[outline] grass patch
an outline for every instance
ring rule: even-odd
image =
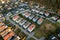
[[[35,34],[33,35],[38,38],[39,38],[43,36],[48,37],[48,34],[49,36],[51,32],[55,32],[56,28],[57,25],[56,25],[51,22],[47,20],[44,20],[44,21],[37,30]]]

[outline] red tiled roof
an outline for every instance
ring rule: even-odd
[[[12,18],[16,19],[19,18],[19,17],[20,16],[16,15]]]
[[[10,29],[8,29],[4,30],[2,33],[1,31],[1,35],[4,35],[5,33],[10,31]]]
[[[42,22],[43,20],[43,18],[41,18],[37,21]]]
[[[27,12],[24,14],[27,16],[31,15]]]
[[[4,39],[5,40],[7,40],[11,37],[15,35],[13,34],[15,33],[11,32],[5,36]]]
[[[0,30],[5,29],[5,26],[4,25],[0,27]]]
[[[33,30],[31,29],[35,27],[35,26],[33,23],[29,28],[31,30]]]

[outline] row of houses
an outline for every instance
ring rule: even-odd
[[[17,15],[16,14],[13,18],[14,21],[18,23],[26,29],[27,27],[28,29],[29,33],[30,32],[33,31],[34,28],[35,28],[34,24],[31,23]],[[26,13],[21,14],[27,18],[29,18],[29,19],[34,21],[32,22],[38,22],[36,23],[40,25],[44,20],[42,17],[40,19],[39,17],[32,14],[32,15],[28,12],[24,12]],[[32,25],[34,26],[32,27],[31,25]],[[31,29],[30,29],[31,26],[32,28]],[[29,27],[29,28],[28,28],[28,27]]]
[[[13,18],[13,20],[23,27],[24,28],[28,30],[30,32],[31,32],[35,29],[36,25],[31,23],[26,20],[22,18],[17,15],[16,14]]]
[[[28,12],[26,12],[21,14],[24,16],[26,16],[24,17],[31,19],[29,20],[33,20],[33,22],[38,22],[36,23],[40,25],[43,21],[44,19],[37,16]]]
[[[20,37],[15,34],[12,30],[12,29],[8,27],[8,26],[1,22],[0,23],[0,34],[3,38],[5,40],[17,40],[15,39],[20,40]]]
[[[32,10],[32,11],[44,16],[47,17],[51,14],[47,11],[40,11],[33,9]],[[49,18],[53,20],[51,21],[59,22],[60,24],[60,17],[56,15],[54,16],[52,16]],[[38,12],[36,12],[36,11],[37,11]]]

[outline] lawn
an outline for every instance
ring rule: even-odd
[[[35,32],[34,36],[38,38],[38,39],[43,36],[47,37],[51,32],[55,32],[56,28],[57,25],[56,25],[51,22],[47,20],[44,20],[44,21],[41,25]]]
[[[60,26],[60,23],[58,22],[55,23],[57,24],[55,25]]]
[[[3,39],[0,34],[0,40],[4,40]]]

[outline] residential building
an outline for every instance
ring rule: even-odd
[[[26,21],[26,19],[25,21],[24,19],[20,21],[19,24],[22,26]]]
[[[44,19],[42,18],[38,18],[40,19],[36,22],[39,24],[41,24],[42,23]]]
[[[27,18],[31,15],[29,12],[26,12],[25,15],[26,19]]]
[[[13,18],[14,22],[15,21],[20,17],[17,15],[15,15]]]
[[[43,12],[38,13],[42,15],[45,13]]]
[[[58,21],[56,20],[60,17],[54,16],[50,18],[53,19],[51,20]]]
[[[34,15],[33,14],[29,16],[29,19],[33,19]]]
[[[16,21],[18,23],[22,20],[24,19],[19,17]]]
[[[23,26],[26,30],[27,26],[28,28],[31,23],[30,22],[26,22]]]
[[[33,24],[31,24],[28,29],[29,32],[32,32],[35,28],[36,26]]]
[[[51,13],[47,12],[43,14],[45,14],[45,16],[49,16],[49,14]]]
[[[14,32],[11,31],[11,32],[4,37],[4,40],[10,40],[8,39],[12,37],[13,35],[14,37]]]
[[[0,32],[7,28],[7,27],[9,27],[4,25],[0,27]]]
[[[2,33],[1,31],[0,35],[3,37],[9,33],[10,31],[11,33],[11,29],[7,29],[9,28],[5,29]]]
[[[35,22],[39,19],[38,15],[37,17],[36,15],[32,20]]]

